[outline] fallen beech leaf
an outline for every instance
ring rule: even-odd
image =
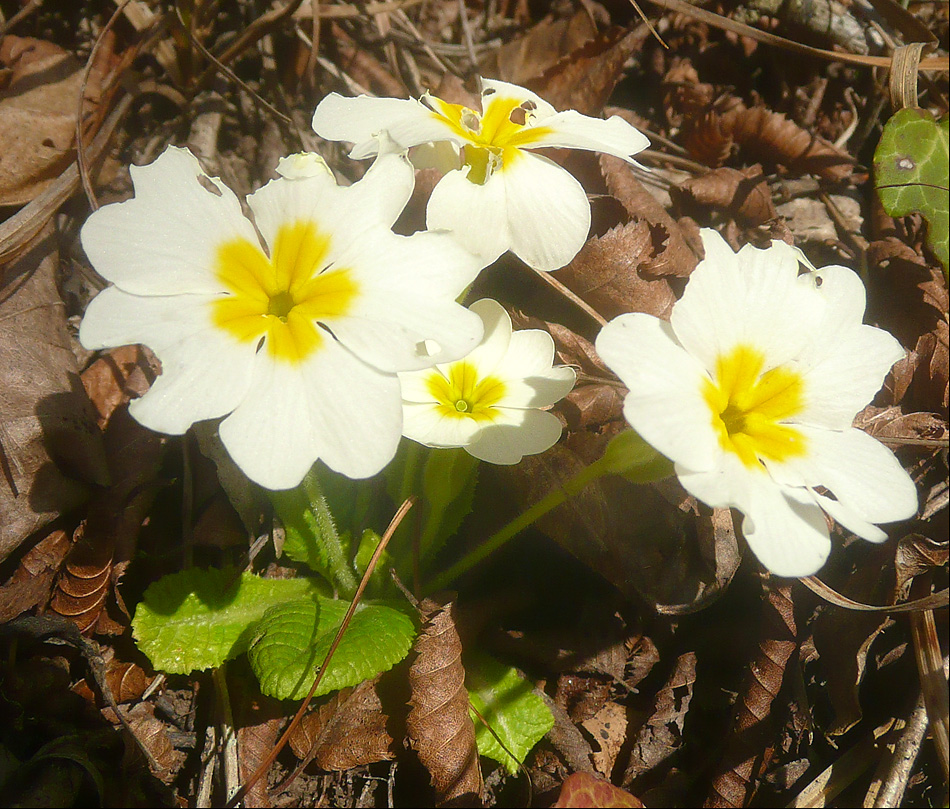
[[[465,671],[461,661],[462,646],[453,614],[455,602],[426,600],[420,604],[425,619],[414,649],[415,657],[409,671],[411,695],[407,726],[410,743],[429,772],[436,792],[437,806],[481,806],[482,780],[477,751],[474,726],[469,714],[469,698],[465,686]]]
[[[102,653],[105,681],[117,704],[128,703],[139,699],[154,678],[154,672],[151,676],[138,664],[117,658],[113,648],[107,646]],[[97,700],[98,696],[89,685],[93,680],[90,676],[87,680],[82,680],[72,689],[77,693],[93,702]]]
[[[587,115],[599,115],[623,74],[624,65],[632,54],[640,47],[650,33],[645,25],[631,31],[616,26],[594,37],[580,47],[572,51],[536,79],[529,80],[524,84],[558,109],[573,109]]]
[[[771,193],[760,165],[756,164],[740,170],[729,168],[719,168],[702,176],[689,179],[670,189],[671,196],[675,204],[685,213],[693,215],[692,208],[711,209],[715,212],[725,208],[741,227],[750,228],[761,225],[777,216]]]
[[[844,734],[861,720],[863,711],[858,691],[865,674],[868,650],[876,637],[894,621],[886,613],[860,612],[835,607],[823,610],[814,622],[814,642],[827,683],[824,689],[835,715],[823,730],[832,737]],[[889,545],[865,547],[859,566],[841,583],[829,583],[836,590],[847,598],[867,604],[893,604],[895,593],[893,578],[894,549]]]
[[[838,181],[849,178],[854,171],[854,160],[847,152],[808,132],[785,116],[762,107],[747,109],[737,107],[723,116],[723,127],[744,152],[755,159],[783,165],[795,174],[816,174],[827,180]]]
[[[48,226],[27,253],[6,268],[6,282],[0,290],[0,483],[0,560],[6,558],[26,537],[88,498],[88,483],[107,484],[108,472],[101,437],[92,407],[79,382],[76,359],[70,348],[63,305],[55,284],[58,260],[52,226]]]
[[[134,553],[138,533],[159,489],[154,483],[164,454],[166,438],[143,427],[123,408],[113,417],[105,434],[105,444],[113,486],[98,491],[89,507],[86,519],[75,532],[73,546],[67,558],[50,603],[50,610],[75,622],[82,632],[122,633],[129,617],[120,615],[118,624],[104,612],[108,597]]]
[[[99,358],[82,373],[82,383],[97,412],[100,429],[105,429],[116,408],[145,393],[160,372],[160,364],[155,356],[145,346],[131,345],[112,349]]]
[[[684,277],[690,274],[698,262],[697,257],[689,247],[678,224],[672,217],[636,178],[630,166],[618,158],[601,154],[599,159],[601,170],[609,191],[623,206],[632,222],[645,221],[649,227],[652,249],[652,257],[640,265],[640,272],[647,278],[671,275]]]
[[[285,706],[279,701],[265,697],[244,678],[234,678],[230,687],[232,706],[237,732],[240,782],[246,784],[276,744],[287,713]],[[245,806],[267,809],[273,805],[266,778],[261,778],[250,788],[244,801]]]
[[[10,70],[9,84],[0,91],[0,205],[22,205],[34,198],[62,172],[73,159],[75,130],[82,80],[82,66],[76,58],[55,44],[42,40],[7,35],[0,40],[0,66]]]
[[[558,272],[558,279],[607,319],[629,312],[642,312],[667,319],[676,299],[673,290],[664,278],[647,278],[640,275],[641,268],[654,265],[658,258],[650,224],[643,220],[616,227],[602,236],[589,239],[572,261]]]
[[[159,766],[158,771],[153,774],[167,784],[174,783],[186,758],[185,752],[174,748],[169,737],[167,725],[155,716],[154,706],[148,702],[138,702],[127,715],[128,723],[132,731],[147,750]]]
[[[635,779],[659,766],[681,746],[683,738],[683,727],[693,694],[693,687],[696,677],[696,655],[691,651],[679,656],[668,679],[657,694],[652,714],[640,728],[635,738],[622,782],[624,786],[629,786]]]
[[[769,587],[763,605],[763,612],[758,631],[759,641],[747,668],[735,707],[732,727],[724,743],[724,751],[713,775],[710,794],[704,805],[708,807],[724,807],[735,808],[747,806],[757,785],[758,770],[763,763],[763,751],[770,746],[773,730],[769,723],[772,705],[781,688],[787,664],[797,646],[797,632],[790,584]]]
[[[504,44],[500,48],[490,50],[480,62],[479,67],[481,75],[494,77],[521,86],[526,86],[527,82],[538,78],[567,55],[586,44],[597,35],[597,28],[587,10],[577,10],[570,18],[557,19],[551,15],[544,18],[521,35]]]
[[[45,605],[49,597],[54,579],[70,546],[69,538],[65,531],[56,528],[42,539],[23,556],[18,567],[7,583],[0,587],[0,624],[10,621],[22,613],[40,604]]]
[[[595,807],[599,809],[620,809],[626,807],[636,809],[645,806],[638,798],[605,780],[586,773],[574,773],[563,782],[557,802],[553,805],[554,809],[566,809],[570,807]]]
[[[354,687],[341,690],[316,709],[307,714],[288,741],[296,756],[305,761],[313,760],[321,769],[329,771],[343,771],[375,762],[392,760],[394,756],[393,740],[386,728],[387,719],[376,687],[379,680],[378,676]]]

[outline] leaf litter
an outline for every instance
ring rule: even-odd
[[[579,384],[557,411],[567,428],[560,445],[512,469],[483,470],[471,516],[450,544],[472,545],[595,459],[623,425],[621,388],[592,351],[598,319],[636,311],[666,317],[701,255],[699,227],[716,226],[734,247],[793,238],[817,264],[840,263],[862,271],[868,288],[868,321],[892,330],[909,352],[857,423],[892,446],[922,492],[920,519],[896,527],[882,547],[851,542],[845,531],[820,579],[835,591],[864,604],[891,604],[947,587],[947,293],[941,224],[929,201],[879,205],[872,168],[889,113],[885,93],[863,66],[801,58],[662,7],[643,9],[670,48],[660,45],[632,9],[621,4],[436,2],[359,5],[291,3],[284,14],[254,3],[219,9],[197,2],[187,31],[169,2],[121,10],[82,85],[83,66],[116,7],[104,0],[80,12],[36,5],[5,29],[17,4],[0,2],[0,216],[15,226],[0,274],[0,615],[4,656],[1,751],[16,766],[7,785],[24,800],[148,806],[225,799],[230,777],[214,749],[201,760],[206,730],[226,727],[208,675],[181,673],[163,680],[131,642],[131,614],[160,574],[248,564],[243,552],[268,522],[254,491],[221,483],[195,440],[149,435],[128,416],[127,401],[143,393],[161,370],[145,350],[134,346],[91,358],[79,349],[74,329],[94,281],[75,235],[89,210],[74,178],[80,108],[86,144],[111,111],[120,111],[104,143],[112,166],[150,161],[169,143],[190,143],[239,192],[269,180],[274,155],[315,147],[341,176],[357,179],[358,167],[308,133],[312,106],[329,91],[415,96],[427,88],[455,101],[471,97],[476,73],[526,85],[561,109],[620,115],[651,134],[645,173],[611,158],[573,153],[568,163],[593,200],[592,236],[571,264],[553,275],[570,296],[505,259],[478,281],[478,290],[508,303],[516,326],[548,329],[561,361],[580,369]],[[825,805],[942,805],[946,795],[945,720],[936,719],[935,744],[920,729],[918,705],[938,718],[948,610],[890,616],[829,605],[796,582],[761,581],[726,512],[704,509],[674,483],[641,484],[605,477],[563,506],[461,583],[455,612],[444,604],[427,613],[412,663],[320,699],[247,805],[417,805],[420,801],[480,805],[767,805],[817,799]],[[478,754],[463,661],[484,648],[527,694],[549,703],[555,724],[517,770]],[[269,752],[294,709],[261,694],[243,658],[227,663],[241,783]],[[876,23],[849,14],[839,46],[860,54],[916,39],[946,59],[947,7],[912,1],[913,22],[881,1]],[[66,622],[102,647],[102,678],[123,713],[123,728],[73,642],[17,628],[21,615]],[[916,102],[936,120],[947,115],[947,71],[921,74]],[[91,179],[103,201],[129,197],[128,174],[110,169]],[[759,3],[756,20],[820,46],[781,9]],[[298,569],[266,548],[254,564],[263,581],[292,577]],[[423,221],[425,187],[422,177],[403,224]],[[857,761],[848,778],[826,776],[837,761]],[[302,775],[269,792],[298,767]]]

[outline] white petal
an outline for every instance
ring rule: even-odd
[[[535,106],[534,113],[541,120],[557,114],[555,108],[546,101],[527,89],[504,81],[482,78],[481,82],[482,88],[481,94],[483,115],[487,115],[491,105],[507,99],[514,99],[520,102],[529,101],[533,102]]]
[[[871,542],[879,543],[887,540],[887,534],[881,529],[863,519],[857,514],[838,501],[812,491],[811,493],[815,500],[826,513],[834,519],[847,530]]]
[[[280,227],[302,221],[312,222],[319,232],[330,237],[330,260],[334,262],[345,261],[350,247],[356,242],[362,250],[367,239],[374,239],[381,231],[388,231],[401,213],[411,195],[414,183],[413,169],[404,155],[382,154],[374,163],[361,180],[348,187],[338,187],[332,176],[323,171],[294,179],[279,178],[271,181],[247,198],[257,226],[269,247],[273,248]]]
[[[777,484],[765,471],[747,469],[733,453],[723,452],[715,469],[696,473],[677,466],[676,473],[684,489],[712,507],[735,507],[744,514],[742,532],[759,561],[775,574],[782,576],[802,576],[814,574],[822,565],[830,552],[830,540],[823,514],[809,492]]]
[[[483,427],[472,418],[445,415],[436,403],[425,403],[403,402],[403,434],[411,439],[430,447],[464,447],[469,445]]]
[[[525,408],[550,406],[566,396],[574,386],[576,375],[573,369],[564,366],[552,367],[554,356],[554,342],[546,331],[532,329],[513,332],[507,355],[493,373],[505,382],[505,394],[498,406]]]
[[[509,379],[505,381],[505,394],[498,404],[499,407],[527,408],[546,408],[563,399],[573,388],[576,381],[576,374],[571,367],[559,366],[542,373],[536,373],[518,380]]]
[[[885,331],[866,325],[852,325],[839,331],[835,337],[811,354],[810,360],[803,361],[805,410],[794,418],[796,422],[839,430],[849,428],[856,414],[870,401],[881,387],[887,373],[895,362],[903,358],[905,352],[896,339]]]
[[[129,405],[132,415],[150,429],[169,434],[182,434],[195,422],[227,414],[237,406],[249,389],[255,345],[238,343],[212,324],[209,315],[210,299],[206,296],[133,296],[111,286],[99,294],[89,305],[80,329],[80,340],[86,348],[95,349],[138,343],[147,345],[162,361],[162,373],[145,395]]]
[[[465,356],[465,360],[474,365],[480,376],[493,375],[497,366],[505,358],[512,336],[512,325],[509,315],[501,304],[491,299],[482,299],[470,305],[469,309],[481,318],[484,329],[484,334],[478,346]]]
[[[308,399],[310,393],[298,365],[273,360],[265,350],[255,356],[253,383],[245,399],[219,427],[221,440],[234,461],[251,480],[268,489],[287,489],[298,485],[318,457]]]
[[[636,313],[619,316],[605,326],[596,339],[596,351],[610,368],[630,390],[625,400],[624,415],[633,428],[660,453],[689,469],[705,470],[712,469],[721,451],[713,428],[712,413],[702,396],[702,385],[706,375],[701,365],[679,345],[669,324],[649,315]]]
[[[315,111],[312,122],[313,130],[322,138],[333,141],[347,141],[357,144],[349,156],[358,159],[371,156],[376,153],[378,145],[375,139],[380,132],[386,131],[391,139],[404,148],[439,140],[460,140],[446,122],[420,102],[412,99],[374,98],[364,95],[354,98],[345,98],[332,92],[320,102]]]
[[[511,250],[529,266],[544,271],[556,270],[570,262],[586,241],[590,227],[590,205],[585,191],[578,181],[563,168],[547,158],[521,151],[515,160],[507,163],[496,173],[504,179]]]
[[[169,146],[151,165],[130,168],[136,197],[124,202],[104,206],[90,216],[81,230],[83,248],[97,272],[124,290],[134,294],[171,295],[185,293],[215,293],[223,289],[215,274],[216,252],[221,243],[242,238],[259,245],[255,229],[242,213],[240,203],[231,191],[215,178],[208,178],[221,193],[213,193],[202,186],[197,179],[205,176],[196,158],[187,150]]]
[[[752,501],[742,523],[742,532],[752,550],[763,565],[777,576],[796,577],[812,575],[822,567],[830,552],[830,540],[826,522],[821,510],[807,494],[793,489],[781,489],[770,482],[766,483],[767,475],[762,475],[762,486],[752,489]]]
[[[702,235],[706,256],[692,273],[683,296],[674,306],[671,321],[677,337],[687,352],[700,359],[709,372],[715,372],[717,359],[741,344],[756,349],[765,356],[765,371],[798,357],[823,315],[825,308],[814,289],[798,282],[798,252],[781,242],[774,242],[770,248],[762,251],[748,244],[736,255],[715,231],[704,229]]]
[[[362,362],[338,343],[328,340],[325,349],[316,353],[312,361],[305,365],[303,372],[307,387],[311,421],[319,457],[332,469],[351,478],[365,478],[380,472],[393,458],[402,432],[402,406],[398,379],[394,374],[382,373]]]
[[[617,116],[613,116],[605,120],[586,116],[572,109],[537,121],[536,126],[548,131],[524,148],[557,147],[573,148],[606,153],[617,157],[634,164],[633,156],[649,147],[650,143],[649,139],[630,124]]]
[[[408,237],[389,235],[371,242],[367,239],[354,243],[342,263],[350,269],[359,289],[351,310],[343,317],[327,321],[327,325],[338,339],[355,354],[375,367],[388,372],[416,370],[438,363],[455,360],[469,353],[479,342],[484,331],[479,316],[454,301],[474,279],[483,264],[445,233],[420,232]],[[434,354],[421,353],[417,346],[425,340],[434,341],[440,350]]]
[[[782,465],[768,464],[773,476],[792,485],[821,486],[827,488],[842,505],[867,522],[876,524],[908,519],[916,514],[918,503],[915,485],[892,452],[878,441],[859,430],[851,428],[841,431],[804,427],[798,427],[807,440],[807,456],[787,459]]]
[[[485,265],[490,264],[509,248],[512,236],[509,229],[505,182],[500,173],[495,171],[482,186],[467,180],[467,169],[447,173],[434,188],[427,203],[426,224],[429,230],[449,230],[455,239],[468,250],[481,258]]]
[[[550,413],[534,409],[520,410],[498,407],[498,421],[483,427],[471,444],[465,447],[466,451],[480,460],[501,465],[511,465],[520,462],[524,456],[538,454],[547,450],[557,442],[562,432],[562,426],[557,417]]]

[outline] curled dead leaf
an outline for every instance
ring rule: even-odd
[[[462,645],[455,623],[453,601],[445,600],[439,602],[428,599],[419,604],[425,618],[420,634],[414,646],[414,658],[409,673],[411,695],[407,726],[410,743],[429,772],[436,792],[437,806],[481,806],[482,779],[475,739],[475,729],[469,714],[469,697],[464,685],[465,671],[461,661]]]
[[[646,222],[649,228],[651,255],[640,264],[639,272],[648,279],[668,275],[684,277],[690,274],[698,262],[697,257],[690,248],[679,225],[663,207],[636,178],[630,166],[619,158],[603,155],[599,159],[601,170],[609,191],[622,205],[632,222]]]
[[[725,167],[717,169],[705,175],[687,180],[671,188],[671,197],[681,211],[693,216],[696,208],[728,211],[741,227],[750,228],[764,224],[777,216],[771,193],[760,165],[756,165],[739,170]]]

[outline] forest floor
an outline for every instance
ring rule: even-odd
[[[701,255],[700,228],[715,227],[734,249],[780,239],[799,246],[816,267],[840,263],[859,272],[868,290],[867,322],[892,332],[908,352],[856,424],[889,445],[917,484],[921,507],[915,519],[886,526],[890,540],[878,546],[834,526],[832,555],[816,580],[779,579],[766,573],[736,531],[740,516],[701,505],[672,479],[644,485],[602,478],[455,582],[454,608],[441,611],[467,654],[487,654],[517,670],[549,708],[554,725],[515,768],[465,750],[481,790],[454,792],[430,766],[424,749],[440,743],[438,726],[413,736],[407,728],[409,658],[367,684],[316,699],[305,724],[244,798],[247,806],[815,806],[947,806],[948,282],[921,215],[887,216],[874,189],[874,156],[885,122],[900,106],[919,106],[939,119],[948,114],[948,6],[935,0],[816,2],[642,2],[643,17],[625,0],[465,0],[170,2],[0,0],[0,802],[10,806],[220,806],[263,762],[301,703],[263,696],[244,654],[215,670],[173,675],[156,671],[133,638],[132,617],[150,584],[185,569],[247,566],[265,578],[289,578],[300,571],[268,541],[249,562],[248,546],[277,529],[266,499],[243,483],[220,477],[205,435],[159,436],[138,425],[127,410],[160,369],[141,346],[91,353],[78,342],[78,325],[90,300],[105,286],[82,251],[79,232],[92,209],[133,195],[128,166],[152,163],[169,144],[187,147],[241,199],[271,179],[280,156],[318,151],[343,183],[355,182],[367,167],[310,129],[315,105],[330,92],[405,98],[425,93],[475,107],[479,75],[529,88],[559,109],[624,118],[651,138],[638,169],[590,152],[552,152],[584,185],[593,207],[590,239],[570,265],[547,276],[506,254],[480,275],[470,299],[489,295],[506,305],[516,327],[545,328],[555,339],[558,361],[579,368],[577,388],[555,409],[565,428],[559,445],[514,467],[483,467],[470,513],[443,554],[447,565],[601,455],[609,439],[624,429],[623,389],[595,354],[592,343],[603,323],[627,311],[667,317]],[[424,170],[397,230],[419,230],[433,178]],[[915,610],[888,607],[943,592]],[[381,534],[397,503],[372,526]]]

